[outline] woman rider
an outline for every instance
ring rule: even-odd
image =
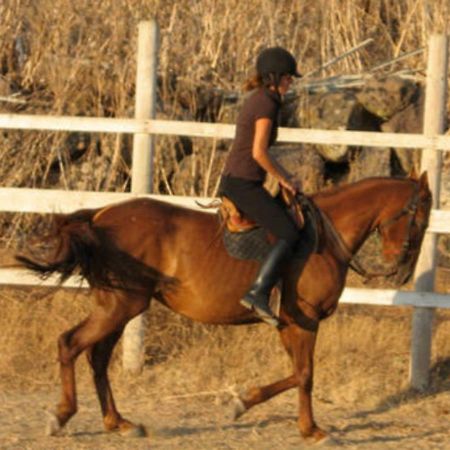
[[[278,117],[283,98],[290,86],[294,77],[299,77],[296,60],[290,52],[280,47],[271,47],[262,51],[256,59],[256,76],[247,82],[245,87],[246,91],[252,91],[243,104],[237,120],[235,138],[222,175],[220,193],[235,203],[239,210],[274,235],[277,239],[261,266],[255,281],[241,300],[242,305],[252,310],[265,322],[275,326],[279,325],[278,319],[273,313],[269,305],[270,294],[280,275],[280,267],[292,254],[293,249],[300,238],[299,230],[281,203],[270,195],[263,186],[267,174],[272,175],[284,187],[294,194],[301,189],[301,184],[268,153],[269,147],[275,143],[277,135]]]

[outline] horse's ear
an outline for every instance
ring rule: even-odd
[[[420,176],[419,181],[418,179],[420,188],[428,188],[429,186],[428,180],[428,176],[427,171],[424,171]]]
[[[415,180],[419,180],[419,176],[417,171],[415,167],[413,166],[410,171],[409,176],[410,179]]]

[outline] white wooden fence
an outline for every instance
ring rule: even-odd
[[[443,117],[445,113],[448,55],[448,39],[444,36],[433,36],[430,40],[427,80],[424,134],[402,134],[348,131],[337,131],[310,129],[279,129],[279,142],[391,147],[416,148],[425,149],[421,168],[428,170],[435,201],[416,273],[416,291],[402,291],[346,288],[340,301],[346,303],[377,305],[409,305],[415,308],[412,337],[410,381],[413,387],[424,389],[428,384],[428,378],[431,342],[431,321],[434,308],[450,308],[450,295],[432,293],[436,261],[436,233],[450,233],[450,212],[439,210],[440,159],[442,150],[450,150],[450,136],[443,136]],[[234,125],[156,120],[151,107],[137,106],[137,117],[133,119],[38,116],[30,115],[0,114],[0,129],[12,129],[125,133],[132,133],[140,138],[135,140],[133,159],[144,158],[144,166],[150,166],[152,140],[141,138],[157,135],[180,135],[226,139],[234,137]],[[141,162],[138,170],[132,172],[135,178],[141,177],[139,182],[144,186],[127,193],[112,193],[46,190],[42,189],[0,188],[0,211],[34,213],[68,212],[81,208],[96,207],[142,195],[159,198],[189,207],[197,207],[193,198],[170,196],[155,196],[148,193],[149,173],[142,171]],[[54,278],[43,282],[27,272],[9,268],[0,270],[0,284],[11,285],[55,285]],[[140,41],[150,40],[154,44],[138,51],[141,58],[149,57],[154,60],[157,36],[154,21],[140,25]],[[145,82],[152,89],[156,67],[137,63],[149,73]],[[73,279],[66,282],[65,287],[80,287],[80,281]],[[127,368],[135,370],[140,362],[133,356]],[[138,75],[137,84],[141,84],[144,77]]]

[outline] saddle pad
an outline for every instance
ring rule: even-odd
[[[223,231],[223,243],[229,255],[238,259],[263,261],[270,251],[272,246],[268,241],[267,237],[267,233],[262,227],[257,227],[244,232],[231,232],[225,227]],[[306,258],[312,253],[318,252],[318,241],[317,228],[315,225],[315,221],[310,210],[307,210],[306,219],[303,229],[300,231],[301,235],[300,240],[294,250],[293,258],[300,259]]]
[[[248,260],[247,259],[255,260],[262,262],[270,251],[271,246],[267,240],[267,234],[265,230],[258,227],[245,232],[233,233],[225,228],[223,234],[223,239],[224,245],[229,255],[238,259]]]

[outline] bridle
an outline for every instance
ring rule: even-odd
[[[385,228],[395,223],[401,218],[406,215],[408,216],[408,221],[405,236],[402,245],[398,254],[396,266],[397,267],[402,264],[405,260],[410,250],[411,244],[411,229],[414,223],[414,219],[418,208],[419,202],[419,188],[416,183],[414,186],[414,191],[407,205],[398,212],[391,218],[387,219],[378,225],[378,231],[381,232]]]
[[[419,188],[418,184],[414,184],[414,192],[406,205],[392,217],[389,218],[380,223],[374,230],[379,232],[397,222],[404,216],[408,216],[408,221],[404,240],[401,246],[394,269],[384,272],[370,272],[365,269],[355,255],[350,251],[340,235],[326,215],[321,213],[325,225],[330,232],[336,245],[336,249],[343,260],[346,261],[351,269],[368,280],[377,277],[389,277],[397,274],[401,265],[405,262],[410,251],[411,245],[411,229],[414,223],[414,219],[419,205]]]

